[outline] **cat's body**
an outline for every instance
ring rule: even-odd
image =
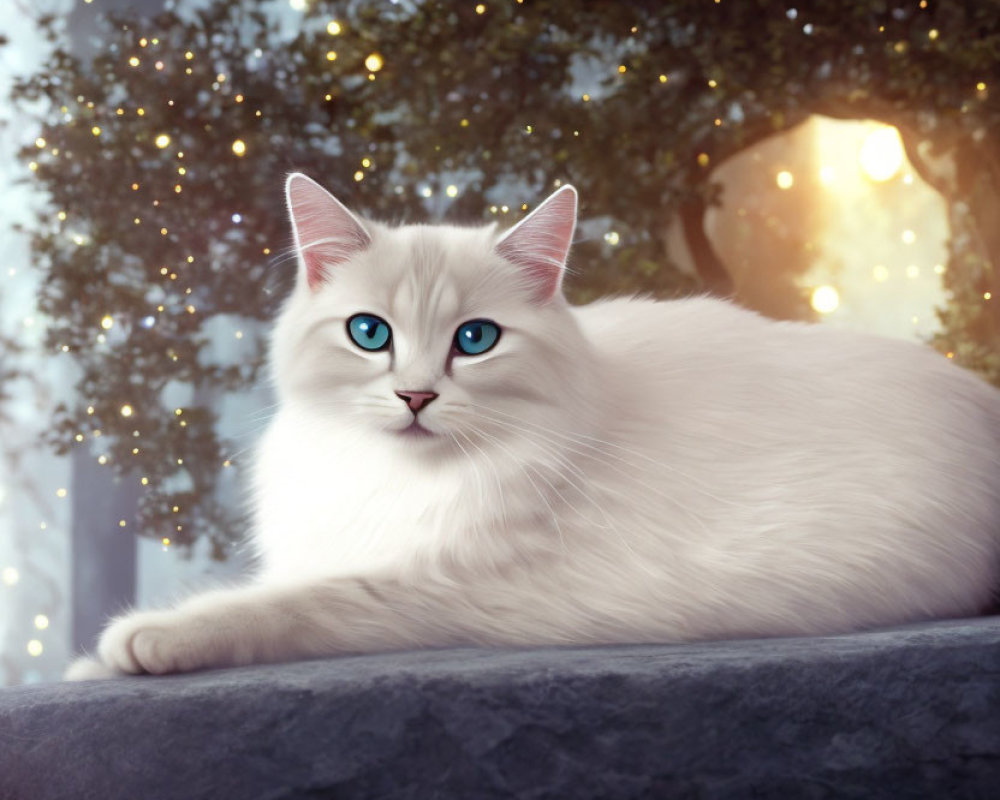
[[[289,196],[302,258],[300,281],[276,329],[273,362],[281,407],[261,445],[255,480],[259,572],[253,584],[193,598],[175,610],[142,612],[114,623],[102,638],[101,659],[115,671],[158,672],[417,646],[673,641],[718,637],[832,633],[926,618],[974,614],[987,605],[1000,577],[1000,393],[926,348],[812,325],[771,321],[722,301],[615,299],[573,309],[563,301],[559,284],[575,218],[575,197],[562,190],[512,232],[415,226],[392,230],[358,220],[307,179],[292,176]],[[473,356],[455,349],[467,320],[499,325],[496,344]],[[385,349],[366,350],[350,331],[358,314],[392,327]]]

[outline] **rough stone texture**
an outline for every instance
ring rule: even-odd
[[[6,800],[167,799],[291,800],[295,798],[828,798],[1000,798],[1000,616],[836,637],[679,645],[509,651],[461,650],[389,654],[166,677],[0,689],[0,798]]]

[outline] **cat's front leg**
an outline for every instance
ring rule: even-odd
[[[288,628],[294,628],[294,620],[285,618],[283,631],[280,609],[269,603],[265,594],[251,587],[219,590],[196,596],[172,609],[137,611],[114,620],[101,635],[97,650],[100,662],[118,673],[158,675],[212,668],[239,666],[262,661],[281,660],[281,642],[288,634]]]
[[[232,656],[226,653],[227,641],[234,638],[234,620],[226,620],[224,614],[209,614],[178,609],[134,612],[113,621],[103,633],[98,644],[98,654],[101,662],[116,672],[131,674],[147,673],[156,675],[229,665],[233,662]]]

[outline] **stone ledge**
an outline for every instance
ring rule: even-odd
[[[0,689],[0,797],[4,800],[293,800],[299,798],[828,798],[995,798],[1000,784],[1000,616],[833,637],[673,645],[507,651],[461,650],[398,653],[166,677]]]

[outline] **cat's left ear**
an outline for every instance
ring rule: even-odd
[[[572,186],[567,185],[560,188],[524,219],[503,235],[496,246],[496,252],[509,261],[523,268],[531,283],[536,287],[538,299],[544,303],[559,294],[566,263],[576,224],[577,204],[577,193]]]
[[[358,252],[368,247],[371,242],[371,237],[362,224],[345,206],[313,180],[300,173],[292,173],[286,182],[286,198],[294,232],[296,248],[310,289],[317,289],[327,277],[327,269],[345,261]]]

